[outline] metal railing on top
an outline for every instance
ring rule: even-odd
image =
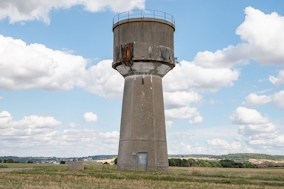
[[[134,18],[151,18],[164,20],[169,22],[175,25],[175,20],[173,16],[165,12],[160,11],[156,10],[134,10],[132,11],[123,12],[121,13],[116,15],[113,19],[113,25],[119,22],[120,21],[129,19]]]

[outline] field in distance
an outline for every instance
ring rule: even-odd
[[[38,164],[24,164],[18,163],[10,164],[6,163],[4,168],[0,168],[0,188],[19,188],[30,189],[39,188],[43,189],[47,188],[51,189],[72,188],[143,188],[197,188],[203,189],[206,188],[210,189],[221,188],[239,189],[242,188],[284,188],[284,168],[262,168],[248,169],[244,168],[240,169],[236,168],[212,168],[190,167],[185,168],[171,167],[168,172],[150,171],[117,171],[115,165],[100,165],[96,163],[85,163],[85,169],[81,171],[69,171],[66,165]],[[2,172],[8,168],[11,172]],[[15,170],[12,168],[18,168]]]

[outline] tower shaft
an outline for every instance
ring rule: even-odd
[[[143,166],[139,167],[138,157],[143,153],[147,155],[146,163],[147,167],[147,170],[167,170],[168,166],[168,160],[166,136],[165,125],[164,109],[162,87],[162,79],[160,76],[150,75],[133,75],[125,78],[122,113],[120,136],[118,160],[118,169],[144,169]]]

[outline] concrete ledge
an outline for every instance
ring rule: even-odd
[[[68,162],[68,169],[71,170],[84,170],[84,162]]]

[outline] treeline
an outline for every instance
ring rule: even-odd
[[[187,154],[179,155],[169,155],[170,158],[192,158],[197,159],[204,158],[217,159],[215,160],[226,159],[233,160],[237,162],[245,162],[250,160],[248,159],[260,159],[267,160],[280,161],[284,161],[284,156],[282,155],[271,155],[265,154],[247,153],[238,153],[234,154],[220,155],[215,155],[197,154],[191,154],[185,155]]]
[[[200,159],[194,160],[196,159],[177,159],[171,158],[173,159],[169,159],[169,166],[186,167],[214,167],[233,168],[257,168],[257,166],[256,165],[249,162],[245,162],[241,163],[242,162],[236,162],[232,160],[227,159],[218,161],[209,161]]]
[[[238,161],[248,161],[250,159],[262,159],[278,161],[282,161],[284,160],[284,156],[280,155],[274,155],[262,154],[246,153],[241,153],[237,154],[231,154],[225,155],[215,156],[216,159],[228,159]]]
[[[0,158],[0,163],[3,163],[1,162],[6,163],[21,163],[23,162],[15,161],[12,159],[4,159],[3,162]],[[27,163],[34,163],[31,161],[27,161]]]

